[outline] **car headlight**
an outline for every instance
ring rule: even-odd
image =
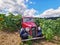
[[[38,30],[41,30],[40,26],[39,28],[38,26]]]
[[[30,30],[27,26],[26,31],[28,32]]]

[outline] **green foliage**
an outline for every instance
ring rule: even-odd
[[[3,26],[5,15],[6,14],[0,14],[0,29],[2,29],[4,25]]]
[[[25,43],[28,45],[32,45],[32,41],[30,40]],[[33,38],[29,35],[28,38],[29,39]]]
[[[42,27],[42,32],[46,38],[48,40],[52,40],[55,35],[58,36],[60,36],[59,33],[60,35],[60,18],[59,18],[55,20],[49,19],[36,19],[35,21],[38,26],[40,24],[41,29]]]
[[[0,14],[0,19],[4,19],[2,20],[0,20],[0,30],[2,30],[7,31],[5,30],[10,31],[12,31],[10,32],[15,31],[19,29],[21,24],[20,25],[21,20],[20,22],[21,19],[21,15],[18,15],[16,16],[11,13],[9,13],[7,17],[4,13],[4,15],[2,14]]]
[[[40,22],[39,18],[38,17],[37,19],[36,17],[35,22],[38,26]]]

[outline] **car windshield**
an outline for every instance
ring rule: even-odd
[[[24,17],[23,22],[34,22],[34,19],[32,18],[25,18]]]

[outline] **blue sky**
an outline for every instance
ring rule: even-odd
[[[60,5],[60,0],[28,0],[34,3],[30,4],[29,1],[27,4],[29,9],[32,8],[33,8],[38,11],[38,14],[40,14],[44,12],[46,10],[51,9],[49,8],[57,9]]]

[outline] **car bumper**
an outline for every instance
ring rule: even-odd
[[[21,40],[24,41],[22,42],[32,40],[43,39],[45,37],[43,36],[41,37],[36,37],[28,39]]]

